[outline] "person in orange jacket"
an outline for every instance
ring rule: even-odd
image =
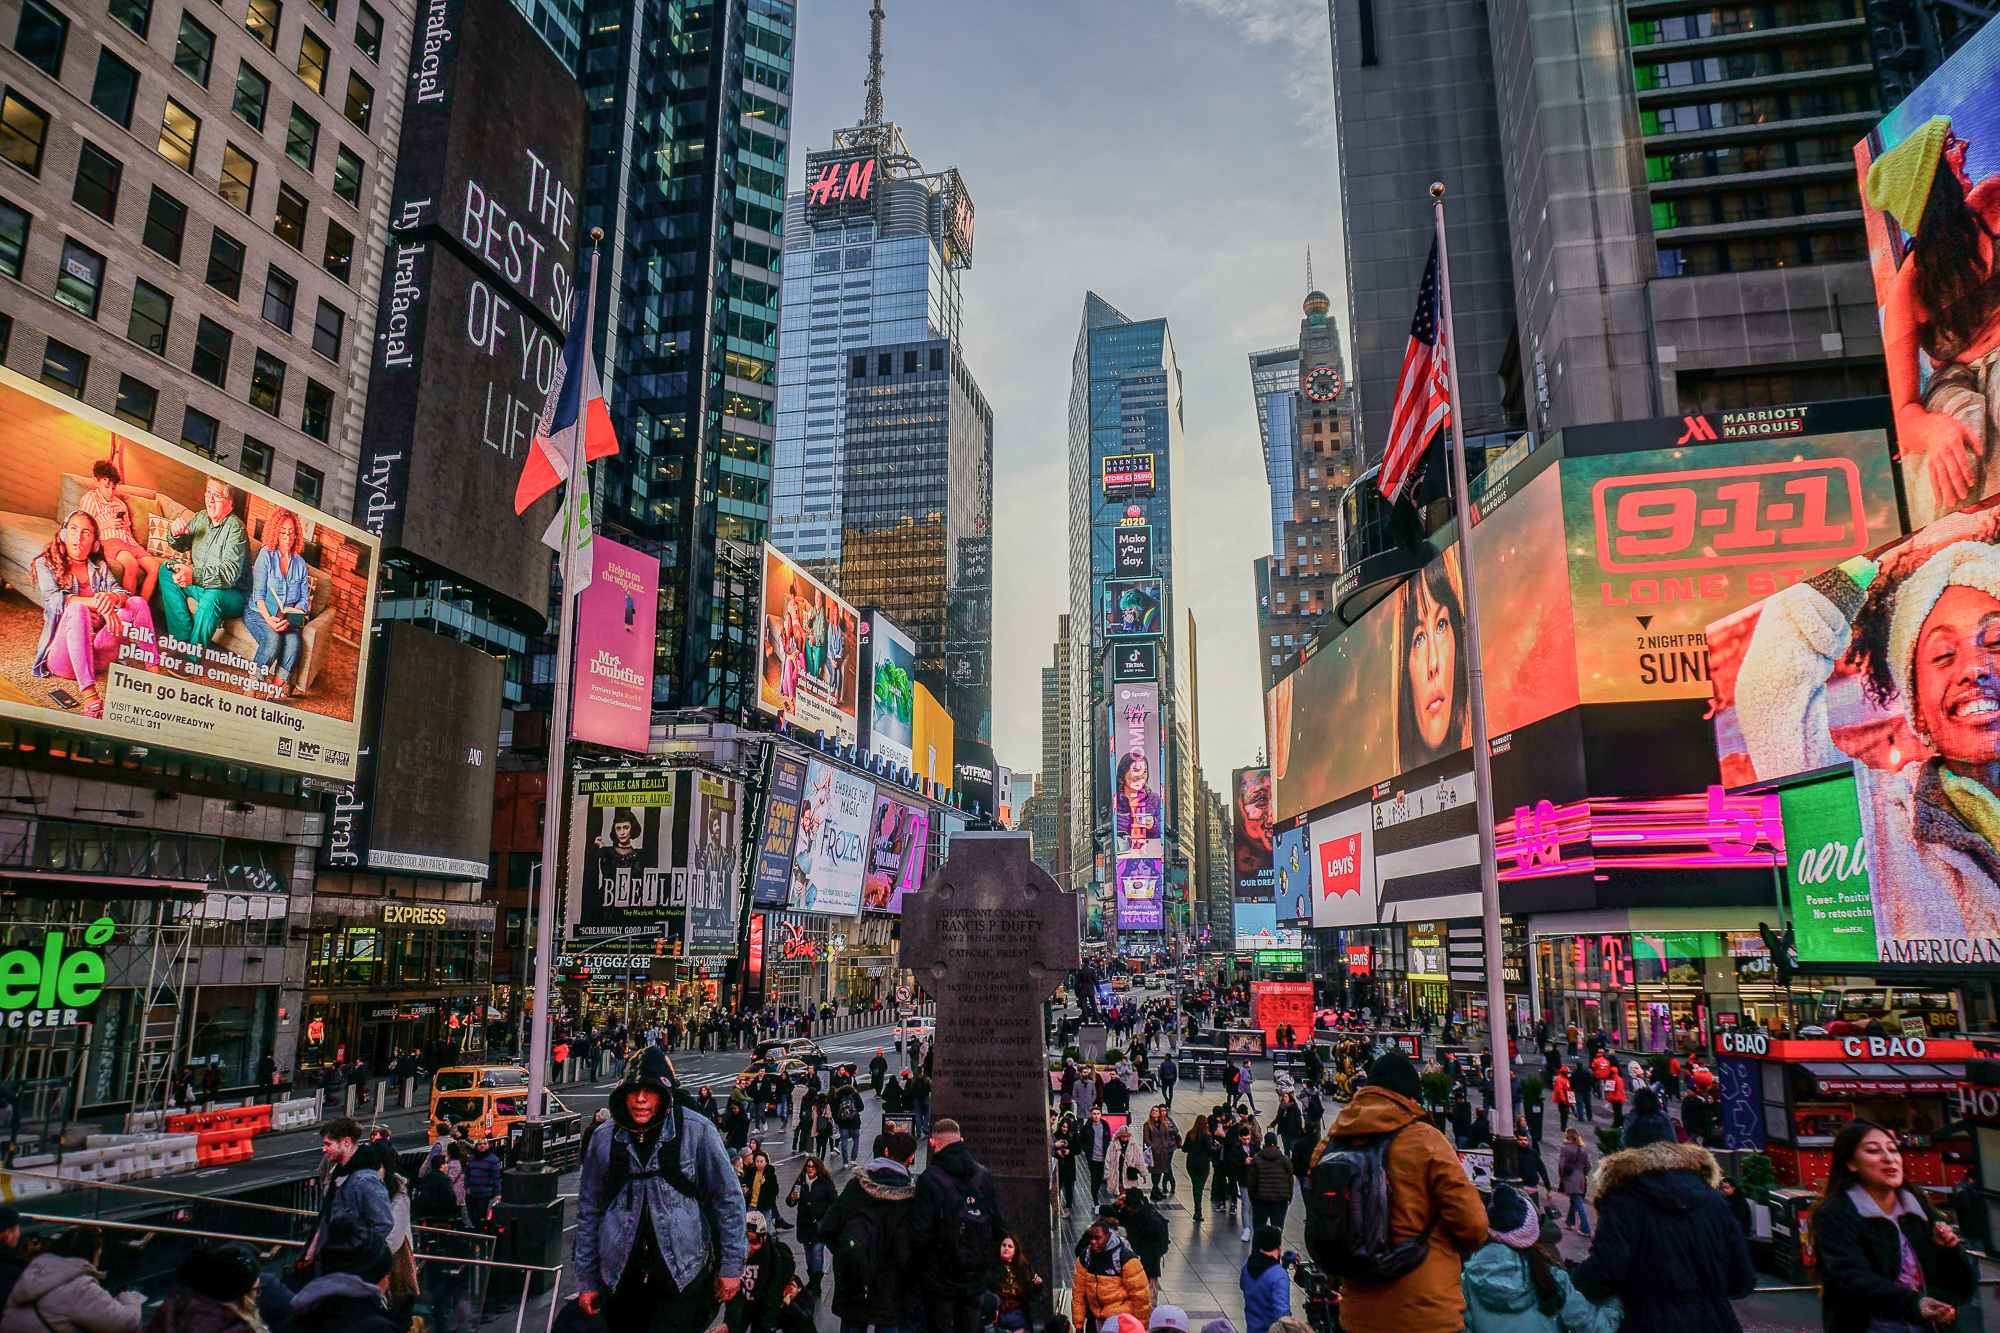
[[[1559,1128],[1566,1130],[1575,1105],[1576,1100],[1567,1069],[1559,1066],[1553,1078],[1552,1096],[1559,1110],[1560,1124]]]
[[[1611,1072],[1607,1084],[1606,1100],[1610,1105],[1613,1117],[1612,1124],[1613,1128],[1623,1127],[1625,1116],[1626,1084],[1623,1076],[1614,1068]]]

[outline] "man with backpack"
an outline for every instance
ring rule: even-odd
[[[860,1094],[850,1082],[838,1087],[833,1091],[830,1104],[833,1120],[838,1132],[838,1149],[845,1164],[853,1165],[859,1158],[859,1134],[862,1123],[864,1105]]]
[[[609,1099],[613,1130],[594,1134],[581,1164],[572,1262],[582,1313],[604,1316],[607,1333],[702,1333],[713,1325],[719,1307],[737,1296],[747,1254],[746,1211],[742,1188],[715,1125],[680,1106],[665,1053],[648,1052],[632,1065]]]
[[[1306,1244],[1316,1264],[1341,1283],[1341,1321],[1347,1333],[1457,1333],[1466,1326],[1460,1255],[1484,1243],[1488,1229],[1485,1208],[1453,1149],[1423,1107],[1423,1091],[1415,1065],[1398,1050],[1379,1056],[1368,1069],[1368,1083],[1338,1117],[1315,1158],[1305,1186]]]
[[[882,1154],[854,1174],[818,1225],[817,1240],[830,1247],[835,1289],[829,1309],[840,1320],[843,1333],[859,1333],[871,1327],[886,1333],[910,1322],[913,1247],[910,1222],[915,1198],[909,1167],[917,1151],[912,1135],[897,1130],[886,1137]]]
[[[974,1160],[955,1120],[945,1118],[935,1121],[928,1142],[928,1167],[916,1184],[910,1234],[917,1254],[923,1255],[922,1296],[926,1333],[978,1333],[982,1323],[981,1303],[1007,1231],[994,1177]]]

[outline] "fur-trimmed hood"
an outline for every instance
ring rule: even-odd
[[[913,1199],[914,1187],[909,1176],[886,1170],[878,1169],[868,1171],[856,1172],[852,1180],[867,1197],[886,1202],[905,1202]]]
[[[1688,1206],[1680,1197],[1691,1183],[1684,1177],[1671,1177],[1671,1173],[1690,1172],[1709,1189],[1719,1189],[1722,1174],[1719,1166],[1708,1150],[1695,1144],[1663,1141],[1606,1155],[1592,1168],[1589,1184],[1589,1202],[1596,1204],[1611,1191],[1628,1188],[1643,1188],[1657,1204],[1681,1212]],[[1657,1181],[1643,1178],[1657,1175]]]

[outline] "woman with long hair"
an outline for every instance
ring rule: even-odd
[[[1121,853],[1138,854],[1143,845],[1159,840],[1162,829],[1162,804],[1159,794],[1150,787],[1150,763],[1144,751],[1135,749],[1121,756],[1117,765],[1114,789],[1114,823]]]
[[[128,594],[102,552],[97,520],[82,509],[72,512],[31,565],[44,612],[44,627],[32,667],[35,677],[64,677],[77,684],[85,717],[102,718],[105,708],[98,681],[128,641],[148,667],[157,661],[152,613],[146,602]]]
[[[1033,1333],[1033,1303],[1043,1283],[1014,1236],[1009,1235],[1002,1238],[989,1280],[989,1290],[998,1297],[997,1328],[1015,1333]]]
[[[1186,1157],[1194,1212],[1194,1221],[1198,1222],[1204,1219],[1202,1208],[1211,1171],[1217,1162],[1219,1150],[1207,1115],[1197,1115],[1183,1141],[1183,1151]]]
[[[808,1156],[786,1202],[795,1209],[798,1236],[804,1248],[809,1278],[807,1294],[815,1304],[820,1296],[823,1275],[829,1260],[829,1247],[818,1239],[820,1222],[833,1211],[838,1197],[825,1163],[818,1156]]]
[[[1975,182],[1967,167],[1969,144],[1955,134],[1948,116],[1934,116],[1871,164],[1866,181],[1867,203],[1889,216],[1909,241],[1882,301],[1883,338],[1898,434],[1908,476],[1920,466],[1925,483],[1907,487],[1913,526],[1920,526],[1966,502],[2000,491],[2000,470],[1989,466],[2000,441],[2000,374],[2000,268],[1995,261],[1995,232],[2000,229],[2000,174]],[[1930,366],[1926,382],[1919,353]]]
[[[1591,1235],[1590,1216],[1586,1201],[1592,1160],[1578,1127],[1570,1126],[1563,1130],[1563,1146],[1559,1155],[1557,1189],[1569,1197],[1569,1209],[1563,1224],[1584,1236]]]
[[[1496,1184],[1489,1209],[1487,1242],[1465,1259],[1461,1280],[1467,1333],[1612,1333],[1620,1327],[1623,1311],[1616,1299],[1595,1305],[1575,1289],[1568,1275],[1551,1261],[1541,1245],[1542,1224],[1527,1199],[1508,1184]]]
[[[1976,1268],[1956,1232],[1933,1212],[1919,1191],[1906,1187],[1900,1148],[1893,1130],[1872,1121],[1855,1118],[1836,1135],[1822,1198],[1812,1217],[1826,1333],[1864,1333],[1952,1327],[1958,1307],[1976,1296]]]
[[[275,667],[272,692],[280,697],[296,697],[305,692],[293,683],[303,644],[302,630],[309,616],[312,594],[311,571],[302,555],[304,540],[302,524],[292,511],[278,507],[264,522],[264,544],[254,563],[252,595],[243,617],[246,628],[257,644],[254,661],[260,667]]]
[[[1396,737],[1400,771],[1406,772],[1469,746],[1469,704],[1467,691],[1460,678],[1464,623],[1461,598],[1444,557],[1432,561],[1399,592]]]

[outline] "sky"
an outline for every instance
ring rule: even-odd
[[[1052,664],[1057,617],[1068,609],[1067,410],[1071,362],[1087,290],[1136,320],[1168,318],[1183,379],[1187,458],[1187,528],[1178,537],[1177,603],[1198,621],[1200,758],[1211,785],[1226,793],[1228,769],[1251,764],[1263,749],[1253,560],[1270,552],[1269,502],[1247,363],[1250,352],[1295,344],[1310,246],[1316,283],[1345,311],[1328,24],[1325,0],[885,0],[884,109],[928,171],[958,166],[977,210],[973,265],[964,276],[964,354],[994,412],[994,746],[998,763],[1024,773],[1040,768],[1041,669]],[[799,0],[793,95],[791,188],[800,188],[805,152],[830,146],[832,131],[860,120],[867,60],[869,0]]]

